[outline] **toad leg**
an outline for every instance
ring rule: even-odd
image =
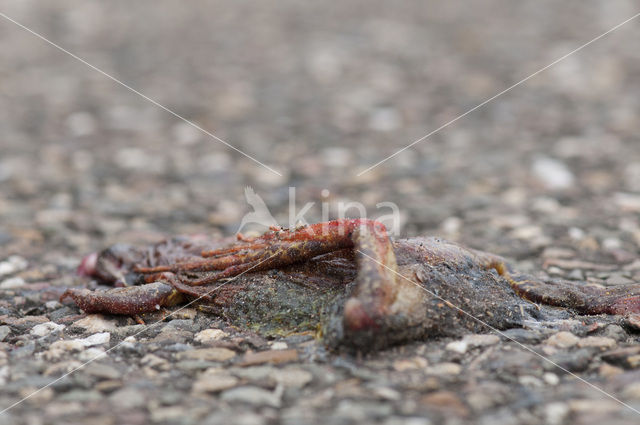
[[[480,251],[472,251],[475,257],[475,261],[486,269],[493,269],[500,275],[505,278],[516,294],[527,300],[537,303],[573,309],[582,314],[592,315],[599,314],[626,315],[640,313],[640,284],[631,284],[612,287],[604,287],[593,285],[572,283],[568,281],[556,280],[549,282],[524,274],[514,271],[501,257]]]
[[[61,296],[60,301],[68,297],[72,298],[79,307],[87,313],[103,313],[131,315],[158,310],[161,307],[172,306],[182,301],[182,294],[172,286],[163,282],[156,282],[139,286],[115,288],[104,291],[91,291],[87,289],[69,288]]]

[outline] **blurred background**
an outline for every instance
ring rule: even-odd
[[[633,21],[360,177],[355,175],[639,12],[633,1],[427,1],[345,1],[328,4],[289,0],[274,2],[219,1],[175,2],[42,2],[2,0],[1,12],[279,172],[278,176],[2,17],[0,26],[0,255],[14,253],[62,264],[74,264],[83,253],[115,241],[146,243],[174,233],[233,234],[247,211],[243,190],[251,185],[281,222],[287,224],[290,186],[296,187],[296,205],[316,202],[305,216],[310,222],[321,218],[320,202],[358,201],[375,215],[377,202],[395,202],[401,210],[403,235],[436,234],[522,259],[556,242],[593,250],[604,249],[616,255],[637,253],[640,242],[640,119],[640,20]]]

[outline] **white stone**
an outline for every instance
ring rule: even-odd
[[[288,346],[286,342],[282,341],[277,341],[272,343],[271,344],[271,349],[274,350],[284,350],[288,349]]]
[[[65,327],[65,325],[54,323],[56,322],[47,322],[35,325],[30,331],[30,334],[39,337],[45,336],[51,333],[56,332],[62,331]]]
[[[561,402],[549,403],[545,408],[544,413],[546,421],[544,422],[550,425],[560,425],[564,423],[568,416],[570,412],[570,407],[566,404]]]
[[[3,289],[10,289],[22,287],[27,284],[26,283],[24,279],[20,277],[12,277],[14,278],[10,278],[3,280],[0,284],[0,288]]]
[[[611,250],[618,249],[622,247],[622,242],[620,239],[613,237],[607,237],[609,238],[605,238],[602,242],[602,246],[604,249]]]
[[[228,336],[229,334],[219,329],[206,329],[199,332],[195,335],[194,340],[202,344],[205,344],[212,341],[217,341],[222,339]]]
[[[447,218],[441,223],[440,227],[442,231],[450,235],[457,234],[460,230],[463,224],[463,220],[457,217],[453,216]]]
[[[568,230],[569,237],[574,240],[577,241],[584,239],[585,235],[585,231],[581,229],[576,227],[570,227]]]
[[[543,376],[544,381],[548,384],[553,386],[557,385],[560,381],[559,377],[555,374],[550,372],[546,372]]]
[[[26,269],[28,265],[27,260],[20,256],[16,255],[13,255],[8,257],[5,261],[0,262],[0,276],[2,276],[18,272]]]
[[[446,347],[447,350],[463,354],[467,351],[469,344],[462,340],[458,340],[460,341],[454,341],[447,344]]]
[[[97,333],[83,339],[75,339],[86,347],[88,347],[109,343],[110,339],[110,332],[100,332],[102,333]]]
[[[51,300],[44,303],[45,307],[49,310],[54,310],[58,308],[62,307],[62,305],[59,301],[55,300]]]
[[[90,314],[83,318],[75,322],[74,321],[74,326],[80,327],[90,332],[98,332],[111,331],[116,328],[116,324],[112,321],[106,320],[103,315],[97,314]]]
[[[532,167],[533,174],[547,189],[556,190],[568,189],[574,185],[575,177],[568,167],[562,162],[556,159],[545,157],[541,157],[534,160]]]
[[[523,375],[518,378],[519,383],[525,386],[531,387],[535,387],[540,388],[544,386],[543,382],[538,378],[534,376],[528,375]]]

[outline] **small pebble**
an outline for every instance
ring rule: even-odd
[[[216,347],[211,348],[197,349],[182,352],[177,354],[178,360],[194,360],[213,361],[217,361],[222,362],[230,359],[236,356],[236,352],[232,350],[226,348]]]
[[[205,345],[211,342],[220,340],[227,337],[229,334],[219,329],[206,329],[197,333],[194,338],[195,341]]]
[[[57,400],[64,402],[82,402],[80,403],[96,402],[102,400],[102,394],[97,391],[91,390],[78,389],[67,392],[59,396]]]
[[[428,361],[424,357],[416,356],[411,358],[405,359],[400,359],[393,362],[393,368],[397,371],[401,372],[407,370],[425,369],[428,365]]]
[[[462,219],[455,217],[449,217],[440,224],[440,228],[441,228],[443,232],[449,235],[455,235],[459,232],[462,227],[463,223]]]
[[[79,361],[93,361],[98,359],[106,355],[104,349],[99,347],[92,347],[80,352],[77,357]]]
[[[562,276],[565,274],[564,270],[556,266],[551,266],[546,269],[548,274],[556,276]]]
[[[451,391],[437,391],[423,396],[421,402],[429,406],[433,409],[442,411],[443,410],[447,412],[448,416],[452,415],[456,416],[463,417],[468,415],[468,409],[457,394]]]
[[[631,284],[635,283],[635,282],[627,277],[620,273],[614,273],[606,280],[606,284],[614,286],[615,285],[624,285]]]
[[[58,309],[62,307],[62,305],[59,301],[55,300],[50,300],[52,301],[47,301],[44,305],[46,309],[51,311],[54,310]]]
[[[0,327],[0,342],[4,341],[6,337],[10,334],[11,331],[9,326],[3,325],[1,326]]]
[[[569,259],[575,257],[575,252],[571,249],[556,247],[546,247],[540,256],[543,258],[556,259]]]
[[[195,382],[192,388],[193,393],[214,393],[230,389],[238,385],[240,380],[234,376],[222,373],[217,369],[212,370],[208,370],[201,374]]]
[[[28,266],[28,262],[22,257],[15,255],[9,257],[4,261],[0,262],[0,276],[3,276],[13,274],[17,272],[25,270]]]
[[[83,369],[83,373],[102,379],[109,379],[113,380],[121,378],[122,374],[119,370],[112,366],[95,361],[86,365]]]
[[[570,188],[574,185],[575,177],[566,164],[556,159],[545,157],[541,157],[536,159],[535,159],[532,165],[532,171],[535,178],[543,184],[547,189],[556,190],[561,190]]]
[[[470,345],[466,342],[462,340],[458,341],[454,341],[447,344],[446,347],[447,350],[462,354],[464,354],[467,350],[469,346]]]
[[[611,250],[620,249],[622,246],[622,242],[619,238],[608,237],[603,240],[601,244],[603,248],[607,250]]]
[[[568,229],[568,233],[569,237],[575,241],[579,241],[585,238],[585,233],[582,229],[575,227],[571,227]]]
[[[22,287],[26,285],[26,281],[23,278],[19,277],[14,277],[3,280],[0,284],[0,289],[9,289],[18,288]]]
[[[610,365],[606,363],[604,363],[599,367],[598,371],[599,375],[604,376],[602,377],[608,378],[622,374],[624,371],[623,369],[615,366]]]
[[[497,344],[500,340],[499,335],[491,334],[472,334],[470,335],[466,335],[463,339],[469,346],[474,347],[479,347],[493,345]]]
[[[460,374],[462,370],[462,366],[456,363],[446,362],[442,362],[444,363],[439,363],[432,366],[426,368],[425,372],[429,374],[440,375],[456,375]]]
[[[117,391],[110,396],[109,399],[113,406],[117,406],[119,410],[120,409],[131,409],[143,406],[146,402],[144,392],[136,388],[132,387],[127,387]]]
[[[298,359],[298,355],[297,350],[293,349],[287,350],[270,350],[258,352],[247,352],[239,365],[246,366],[268,363],[276,364],[292,362]]]
[[[30,334],[39,337],[45,336],[51,333],[58,332],[62,331],[65,327],[65,325],[54,323],[56,322],[45,322],[47,323],[37,324],[31,329]]]
[[[154,354],[146,354],[146,355],[140,359],[140,364],[152,368],[162,370],[169,370],[170,366],[168,361]]]
[[[377,397],[386,400],[396,401],[402,399],[402,394],[394,389],[386,386],[382,386],[380,387],[376,387],[372,389],[372,394]]]
[[[264,365],[260,366],[253,366],[238,368],[229,369],[229,372],[233,373],[233,375],[247,380],[256,382],[259,381],[268,381],[273,379],[272,374],[279,369],[275,369],[270,365]]]
[[[77,340],[63,340],[59,341],[56,341],[51,344],[48,350],[44,353],[44,357],[49,360],[55,360],[59,358],[63,355],[68,352],[79,352],[84,350],[86,346],[81,341]]]
[[[534,376],[528,375],[524,375],[519,377],[518,376],[518,381],[521,385],[533,388],[540,388],[544,386],[544,383],[538,378]]]
[[[565,403],[559,402],[555,402],[546,405],[544,411],[545,423],[552,425],[560,425],[565,423],[569,415],[571,410],[569,406]]]
[[[98,314],[91,314],[73,323],[73,326],[76,326],[86,330],[86,331],[96,333],[107,331],[112,331],[116,329],[116,325],[115,322],[107,320],[102,315]]]
[[[290,367],[292,368],[276,369],[271,373],[272,378],[277,382],[288,388],[302,388],[313,380],[313,375],[309,372],[303,369],[295,367]]]
[[[284,350],[288,349],[288,345],[286,342],[282,341],[275,341],[270,344],[270,348],[273,350]]]
[[[617,341],[623,341],[627,338],[627,334],[625,330],[620,325],[614,324],[610,324],[605,327],[603,336],[606,336],[612,338]]]
[[[111,336],[109,332],[100,332],[102,333],[97,333],[83,339],[77,339],[76,341],[82,343],[85,347],[89,347],[97,345],[107,344],[110,340],[110,336]]]
[[[630,212],[640,212],[640,195],[633,194],[627,193],[616,193],[613,198],[618,207],[625,211]]]
[[[617,342],[613,338],[598,336],[587,336],[589,337],[581,338],[578,342],[578,347],[590,347],[607,348],[611,348],[615,346]]]
[[[9,367],[7,366],[1,366],[0,369],[0,385],[3,386],[5,385],[9,377],[10,373]]]
[[[547,372],[543,374],[543,380],[548,384],[553,386],[558,385],[559,381],[560,383],[560,378],[555,373]]]
[[[552,346],[560,348],[569,348],[575,346],[580,340],[580,338],[573,334],[564,330],[553,335],[546,340],[546,343]]]
[[[574,269],[569,273],[567,277],[572,280],[584,281],[585,280],[585,276],[583,271],[580,269]]]
[[[254,386],[242,386],[225,391],[221,394],[220,399],[227,402],[240,402],[258,406],[267,406],[277,408],[281,406],[282,389],[277,389],[273,392]]]

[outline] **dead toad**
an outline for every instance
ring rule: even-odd
[[[259,237],[232,242],[199,238],[176,238],[145,248],[116,245],[84,259],[79,272],[118,287],[102,291],[71,288],[61,298],[71,297],[84,312],[135,315],[195,299],[202,309],[221,315],[235,325],[246,327],[270,336],[313,330],[330,347],[365,351],[438,335],[456,336],[473,331],[487,330],[486,325],[499,329],[521,327],[525,321],[540,315],[542,311],[535,303],[570,309],[579,314],[634,315],[640,313],[640,284],[618,286],[613,288],[559,281],[547,282],[515,272],[498,256],[464,247],[438,238],[422,237],[392,241],[380,222],[364,219],[344,219],[301,227],[293,230],[275,229]]]

